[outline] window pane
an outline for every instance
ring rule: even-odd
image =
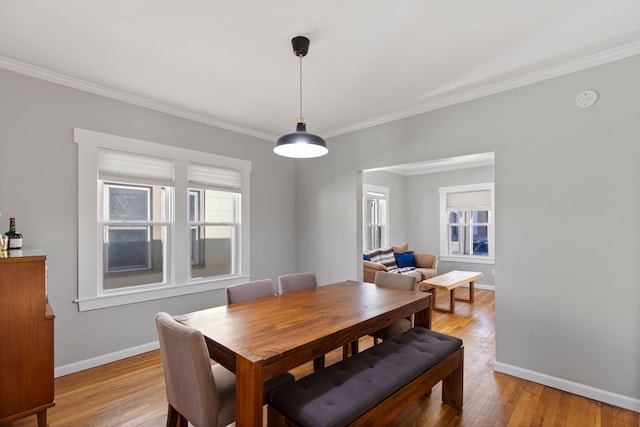
[[[483,211],[472,211],[472,219],[471,219],[473,223],[488,223],[489,221],[489,212],[485,210],[481,210]]]
[[[380,224],[380,214],[379,207],[380,209],[379,199],[367,198],[366,203],[367,203],[366,210],[366,224]]]
[[[103,289],[107,290],[134,286],[163,283],[165,279],[164,255],[166,251],[166,226],[123,227],[115,226],[104,226],[102,235],[104,252],[103,273]]]
[[[239,196],[238,193],[213,190],[197,189],[189,189],[189,210],[188,214],[189,222],[194,223],[200,222],[203,223],[236,223],[236,211],[237,201]]]
[[[458,223],[460,223],[461,219],[460,213],[458,212],[453,212],[453,211],[449,213],[449,222],[453,224]]]
[[[188,208],[189,209],[188,214],[188,222],[197,222],[199,219],[199,207],[200,191],[189,191]]]
[[[488,226],[473,226],[473,254],[481,256],[488,256]]]
[[[382,227],[378,225],[367,226],[367,232],[365,237],[366,241],[366,250],[370,250],[380,248],[382,243]]]
[[[235,222],[236,218],[235,209],[237,193],[226,192],[210,190],[205,190],[205,196],[204,215],[201,221],[208,222]]]
[[[110,220],[131,221],[135,221],[140,220],[145,221],[149,219],[150,196],[150,187],[129,186],[108,184],[106,185],[107,195],[107,206],[106,219]]]
[[[449,253],[453,255],[460,254],[460,248],[461,228],[463,227],[457,226],[450,226],[449,243]]]
[[[191,275],[192,279],[214,276],[227,275],[233,273],[233,252],[235,245],[235,240],[236,226],[199,226],[192,228],[191,236],[192,260]]]

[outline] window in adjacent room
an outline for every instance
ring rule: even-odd
[[[493,263],[495,240],[494,236],[495,220],[494,197],[494,183],[480,184],[440,188],[440,206],[441,230],[440,234],[441,246],[441,255],[443,260],[488,263]]]
[[[76,129],[75,141],[79,146],[79,281],[78,302],[81,311],[221,288],[246,279],[249,275],[248,211],[242,209],[242,200],[248,200],[250,162],[143,141]]]
[[[363,184],[363,210],[364,218],[363,222],[364,226],[363,235],[363,250],[367,251],[384,247],[388,245],[388,210],[389,188],[367,184]]]

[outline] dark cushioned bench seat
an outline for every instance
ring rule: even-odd
[[[291,421],[306,427],[330,427],[345,426],[355,422],[364,415],[376,425],[384,425],[390,414],[394,416],[415,400],[430,391],[432,386],[449,376],[448,385],[443,384],[443,400],[457,407],[462,408],[462,377],[463,343],[460,339],[419,327],[415,327],[402,334],[384,341],[380,344],[314,373],[295,382],[279,388],[270,394],[269,425],[291,425]],[[384,418],[381,411],[375,413],[380,403],[385,403]]]

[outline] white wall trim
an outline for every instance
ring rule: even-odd
[[[494,371],[503,373],[551,387],[595,400],[640,413],[640,399],[629,397],[575,382],[522,368],[508,364],[494,361]]]
[[[348,125],[344,127],[323,132],[325,139],[435,110],[449,106],[473,100],[582,70],[640,54],[640,40],[598,53],[516,77],[466,90],[459,88],[457,93],[433,97],[419,105],[368,120]],[[140,96],[86,81],[6,57],[0,56],[0,68],[26,75],[43,80],[147,108],[194,121],[270,141],[276,140],[278,136],[239,125]]]
[[[323,137],[328,138],[356,131],[443,108],[521,87],[586,69],[640,54],[640,41],[636,41],[595,54],[580,58],[561,64],[493,83],[447,95],[439,97],[434,97],[419,105],[361,122],[351,124],[331,131],[323,132]]]
[[[278,136],[228,122],[206,115],[194,112],[165,103],[87,81],[9,58],[0,56],[0,68],[64,86],[150,109],[212,126],[270,141],[276,140]]]
[[[487,285],[478,283],[474,283],[474,289],[479,289],[484,290],[495,291],[495,286],[493,285]],[[465,288],[464,287],[468,288],[470,284],[466,284],[461,286],[461,287]]]
[[[159,341],[155,341],[153,342],[133,347],[110,353],[102,355],[65,365],[54,368],[54,376],[56,378],[71,374],[99,366],[120,360],[155,350],[159,348]]]

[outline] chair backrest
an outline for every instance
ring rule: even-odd
[[[279,293],[282,294],[317,287],[317,281],[315,273],[296,273],[294,274],[283,275],[278,278],[279,286]]]
[[[276,295],[273,285],[272,279],[263,279],[265,280],[260,280],[248,282],[230,286],[226,288],[226,301],[227,305]]]
[[[416,277],[412,275],[408,275],[378,271],[375,276],[374,283],[378,285],[410,290],[415,290],[416,282]]]
[[[155,315],[155,319],[160,345],[160,349],[165,379],[167,402],[195,426],[216,426],[220,404],[209,356],[203,336],[200,331],[186,326],[176,321],[167,313],[161,312]]]

